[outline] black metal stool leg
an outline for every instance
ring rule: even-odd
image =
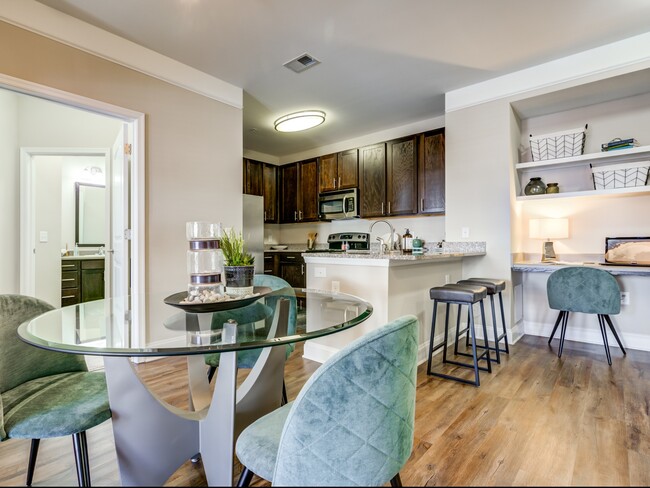
[[[470,323],[470,329],[472,332],[471,344],[472,350],[472,354],[474,367],[475,379],[474,386],[480,386],[480,381],[476,345],[475,324],[473,314],[471,309],[473,308],[473,304],[469,304],[468,306],[470,309],[470,315],[469,319]]]
[[[468,324],[466,338],[466,348],[469,347],[470,343],[470,333],[469,324],[470,318],[471,308],[468,308],[468,313],[467,322]]]
[[[622,344],[622,343],[619,337],[609,316],[610,315],[604,314],[603,316],[606,321],[616,340],[620,348],[624,355],[626,355],[626,351]]]
[[[446,311],[444,331],[443,348],[443,363],[447,363],[447,357],[448,335],[448,327],[449,319],[450,305],[448,302],[446,305]]]
[[[434,300],[432,321],[430,338],[429,345],[429,349],[427,367],[427,373],[429,374],[431,373],[431,369],[433,350],[434,341],[435,333],[435,326],[437,315],[437,300]]]
[[[458,344],[460,335],[461,323],[461,306],[459,303],[458,308],[457,317],[456,332],[454,346],[454,354],[458,356]]]
[[[564,311],[560,311],[557,318],[553,329],[548,340],[548,344],[550,345],[552,340],[553,339],[559,324],[562,319],[565,312]]]
[[[507,333],[506,328],[506,324],[504,308],[502,294],[502,292],[499,292],[499,296],[500,308],[502,320],[503,332],[505,349],[505,353],[509,355],[509,346]]]
[[[26,479],[26,486],[31,486],[32,484],[35,467],[40,441],[40,439],[32,439],[31,442],[30,453],[29,457],[27,474]]]
[[[395,488],[399,488],[403,486],[401,481],[400,474],[398,473],[390,480],[391,486],[391,487]]]
[[[563,316],[561,334],[560,338],[560,342],[558,352],[558,357],[561,357],[565,338],[567,325],[568,321],[569,312],[565,311],[564,315]]]
[[[605,324],[605,320],[601,314],[598,314],[599,325],[603,339],[604,346],[608,363],[611,367],[611,357]]]
[[[487,370],[490,374],[492,372],[491,365],[490,350],[488,337],[487,332],[487,328],[485,315],[484,308],[484,304],[483,300],[480,300],[480,307],[481,315],[483,330],[485,347],[485,351],[487,360]]]
[[[244,466],[244,467],[241,473],[236,486],[239,487],[247,487],[249,486],[251,481],[254,474],[251,470]]]
[[[494,337],[494,342],[495,358],[497,364],[500,364],[500,355],[499,336],[497,328],[495,307],[494,300],[494,295],[490,295],[492,318]],[[489,348],[489,341],[486,335],[486,344]]]
[[[85,430],[84,432],[72,434],[78,481],[80,487],[91,486],[90,478],[87,443]]]

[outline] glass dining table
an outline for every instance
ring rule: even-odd
[[[373,313],[371,304],[355,296],[318,290],[287,288],[273,291],[269,288],[259,288],[257,296],[225,302],[190,305],[170,296],[165,302],[169,307],[169,316],[161,323],[148,325],[174,332],[174,340],[130,345],[131,329],[140,325],[132,323],[127,312],[129,297],[98,300],[55,309],[22,324],[17,331],[21,339],[34,346],[60,352],[103,357],[120,478],[123,486],[161,486],[186,461],[197,454],[201,455],[208,485],[229,486],[233,481],[234,445],[238,434],[252,422],[281,405],[287,345],[311,340],[345,331],[365,321]],[[187,356],[190,407],[188,411],[168,404],[153,393],[140,379],[129,358],[149,358],[167,356]],[[242,383],[237,385],[237,354],[250,349],[259,349],[259,357]],[[209,384],[203,355],[220,353],[218,370],[213,389]],[[287,326],[292,302],[301,304],[300,315],[309,319],[289,334]]]

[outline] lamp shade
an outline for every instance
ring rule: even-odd
[[[325,120],[325,113],[316,109],[289,114],[279,118],[274,123],[275,129],[280,132],[292,132],[305,130],[322,124]]]
[[[569,237],[569,220],[566,218],[543,218],[541,219],[530,219],[529,224],[529,237],[535,239],[563,239]]]

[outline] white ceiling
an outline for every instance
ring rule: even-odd
[[[243,135],[245,149],[280,157],[445,114],[443,93],[501,75],[650,31],[650,0],[440,0],[38,0],[44,4],[144,46],[244,89]],[[319,109],[328,113],[325,125],[300,133],[277,133],[272,122],[279,116],[302,109]],[[282,64],[306,52],[322,63],[297,75]]]

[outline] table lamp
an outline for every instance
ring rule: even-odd
[[[535,239],[547,239],[543,244],[542,257],[542,262],[552,262],[556,261],[556,257],[551,239],[561,239],[568,238],[569,234],[568,227],[568,218],[545,218],[541,219],[530,219],[529,224],[529,237]]]

